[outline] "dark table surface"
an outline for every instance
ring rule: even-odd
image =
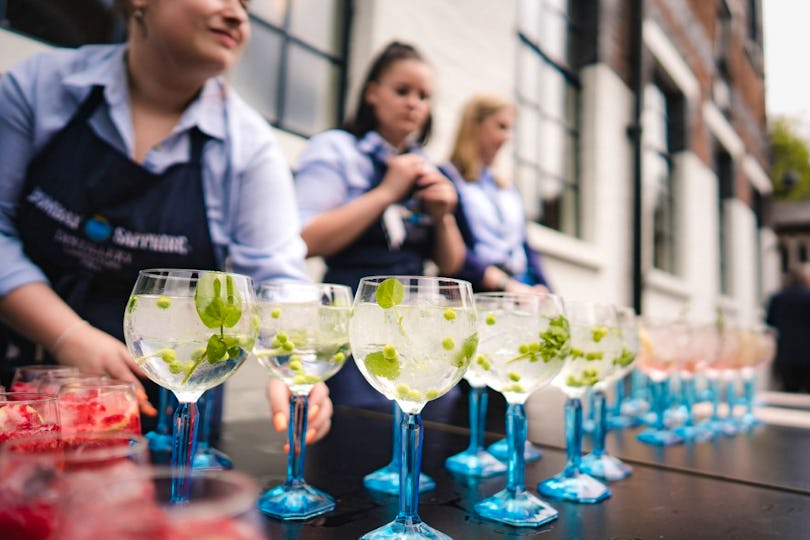
[[[504,488],[505,476],[473,481],[451,475],[443,466],[445,458],[466,448],[468,441],[466,402],[462,399],[440,415],[426,408],[422,470],[436,480],[437,488],[420,496],[419,514],[424,522],[457,539],[521,538],[539,536],[550,539],[804,539],[810,536],[810,430],[766,425],[746,434],[706,443],[658,449],[635,441],[638,428],[608,434],[608,450],[634,467],[632,477],[610,485],[613,496],[602,504],[588,505],[550,501],[560,512],[559,519],[539,528],[517,528],[481,519],[473,512],[474,503]],[[391,457],[391,414],[337,406],[330,433],[324,440],[307,448],[305,478],[310,484],[331,494],[337,502],[336,510],[306,522],[265,521],[269,539],[353,539],[394,519],[398,508],[397,497],[374,493],[362,485],[363,475],[387,464]],[[283,436],[274,432],[267,420],[227,422],[219,447],[232,457],[236,468],[251,474],[264,489],[283,482],[287,464]],[[543,449],[543,459],[526,465],[526,487],[535,493],[537,483],[561,471],[565,463],[561,403],[541,399],[539,409],[529,407],[529,438]],[[501,397],[490,395],[487,443],[502,437],[504,404]]]

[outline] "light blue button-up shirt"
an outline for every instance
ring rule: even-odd
[[[227,263],[232,271],[250,275],[256,283],[274,279],[308,279],[303,261],[307,250],[301,238],[294,190],[288,165],[266,121],[245,103],[221,79],[210,79],[182,116],[178,124],[167,138],[148,152],[143,167],[154,173],[160,173],[174,164],[188,161],[190,156],[190,129],[196,127],[211,138],[205,146],[202,158],[203,189],[210,234],[221,269]],[[56,50],[32,56],[0,78],[0,262],[0,297],[27,283],[47,280],[41,270],[25,255],[14,221],[17,204],[25,180],[28,164],[68,122],[94,86],[104,86],[104,103],[97,108],[90,120],[90,126],[98,136],[125,155],[133,156],[134,141],[124,59],[125,45],[96,45],[73,49]]]
[[[456,186],[461,201],[464,214],[475,242],[473,248],[474,253],[479,262],[486,266],[493,265],[502,266],[513,275],[521,275],[526,271],[528,262],[523,246],[525,239],[525,221],[522,200],[515,186],[501,187],[497,185],[491,171],[486,167],[477,181],[471,182],[465,181],[455,167],[447,163],[444,168]]]

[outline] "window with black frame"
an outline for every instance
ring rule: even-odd
[[[677,247],[675,238],[678,195],[673,155],[682,148],[683,120],[681,98],[676,92],[669,91],[659,83],[646,86],[643,98],[644,105],[643,120],[643,164],[644,188],[647,193],[646,199],[652,204],[652,221],[653,267],[671,274],[677,274]]]
[[[351,0],[251,0],[249,4],[252,36],[240,62],[232,75],[232,82],[242,96],[276,127],[301,136],[308,136],[339,124],[342,118],[345,86],[346,48]],[[90,43],[121,42],[125,37],[124,23],[112,10],[113,0],[0,0],[0,26],[56,46],[74,47]]]
[[[345,87],[346,45],[348,32],[350,0],[298,0],[294,3],[283,0],[251,0],[249,5],[252,27],[252,36],[241,60],[232,74],[233,84],[244,98],[256,108],[275,126],[297,135],[308,136],[338,125],[342,118]]]
[[[524,199],[527,218],[571,236],[580,236],[580,207],[581,189],[579,176],[580,112],[580,83],[574,63],[578,33],[568,0],[520,0],[518,15],[518,56],[516,80],[518,113],[515,141],[517,183]]]

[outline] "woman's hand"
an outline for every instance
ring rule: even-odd
[[[329,397],[329,390],[325,383],[319,382],[310,391],[308,399],[308,426],[305,439],[306,445],[318,441],[328,433],[331,427],[331,418],[333,411],[332,401]],[[271,378],[266,387],[266,392],[271,411],[273,425],[276,431],[280,432],[286,430],[289,422],[289,408],[291,393],[284,382],[278,379]]]
[[[63,365],[74,366],[84,373],[103,375],[116,379],[129,381],[135,384],[141,411],[148,416],[155,416],[157,412],[147,399],[143,386],[138,377],[144,375],[131,356],[125,345],[117,339],[83,321],[77,321],[72,327],[68,327],[51,352],[57,362]]]
[[[429,168],[423,157],[415,154],[403,154],[389,157],[387,161],[388,170],[377,188],[386,193],[391,202],[396,202],[405,198],[413,188],[418,179],[426,173]]]
[[[444,215],[452,213],[456,207],[458,199],[456,190],[451,181],[449,180],[436,169],[430,166],[420,177],[416,183],[418,190],[416,193],[416,198],[421,201],[424,209],[431,217],[435,223],[440,222]]]

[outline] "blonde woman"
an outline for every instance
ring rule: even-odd
[[[496,94],[479,94],[470,99],[464,106],[450,160],[440,168],[455,184],[459,199],[456,211],[456,220],[467,247],[465,263],[458,277],[471,281],[476,291],[546,291],[549,287],[541,268],[539,255],[527,245],[525,233],[525,219],[520,195],[515,187],[493,172],[492,166],[499,151],[510,138],[516,115],[514,103]]]

